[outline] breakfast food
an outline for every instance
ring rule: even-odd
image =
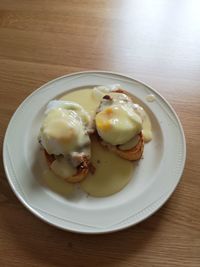
[[[58,100],[50,101],[46,109],[40,130],[39,139],[47,163],[49,168],[45,169],[43,175],[43,180],[45,184],[59,194],[64,195],[69,195],[69,192],[75,192],[76,183],[79,183],[79,187],[91,196],[98,197],[106,197],[118,192],[127,185],[133,176],[134,170],[138,164],[134,164],[133,161],[140,159],[143,153],[144,143],[150,141],[152,137],[151,122],[147,114],[143,108],[134,102],[141,103],[137,100],[133,100],[131,95],[127,92],[121,89],[120,85],[113,85],[109,86],[99,86],[92,88],[82,88],[68,92]]]
[[[48,104],[40,130],[39,138],[39,142],[44,150],[45,156],[49,167],[52,171],[55,174],[68,182],[74,183],[79,182],[85,178],[90,168],[90,158],[91,154],[90,149],[90,144],[89,131],[91,130],[90,123],[90,116],[79,104],[69,101],[53,100]]]
[[[99,138],[100,143],[104,146],[118,155],[123,158],[131,161],[140,159],[143,153],[144,145],[144,140],[143,127],[146,117],[146,115],[142,107],[141,108],[138,104],[134,104],[131,99],[125,91],[119,88],[109,91],[106,87],[106,91],[103,87],[97,87],[94,92],[100,97],[101,94],[101,101],[96,114],[95,119],[96,132]]]

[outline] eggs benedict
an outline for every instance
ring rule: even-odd
[[[143,151],[144,147],[143,128],[143,123],[145,119],[145,113],[143,112],[143,108],[138,105],[133,103],[131,99],[126,92],[120,89],[115,90],[107,92],[103,92],[101,101],[96,113],[95,120],[96,132],[102,145],[106,147],[117,154],[121,157],[128,160],[137,160],[141,158]],[[96,92],[99,88],[95,88]],[[101,87],[99,90],[102,91]]]
[[[90,139],[88,134],[91,129],[90,125],[91,119],[87,112],[77,103],[69,101],[53,100],[47,106],[42,124],[40,129],[39,142],[44,150],[48,165],[53,172],[58,176],[69,182],[75,183],[81,181],[87,174],[89,169],[91,153],[90,150]]]

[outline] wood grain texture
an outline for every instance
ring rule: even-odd
[[[91,236],[74,234],[56,229],[42,222],[31,214],[21,205],[12,192],[6,179],[1,156],[0,171],[0,266],[117,266],[190,266],[195,267],[200,266],[200,146],[199,138],[200,132],[200,2],[185,0],[180,1],[152,0],[69,0],[37,0],[33,1],[23,0],[0,0],[0,143],[2,148],[5,131],[10,118],[17,107],[30,93],[47,81],[56,77],[72,72],[91,69],[108,70],[125,73],[150,85],[160,92],[172,105],[181,119],[185,132],[187,144],[187,157],[186,166],[180,183],[169,201],[155,214],[145,221],[136,226],[117,233]]]

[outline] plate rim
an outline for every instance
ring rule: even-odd
[[[186,159],[186,140],[184,132],[183,127],[179,118],[174,109],[171,105],[158,91],[147,84],[126,74],[116,72],[99,70],[89,70],[87,71],[74,72],[67,74],[63,75],[49,81],[43,84],[38,88],[36,89],[23,100],[12,115],[10,119],[4,136],[3,145],[3,163],[6,176],[9,184],[13,191],[16,196],[25,207],[33,214],[44,222],[45,222],[60,229],[65,230],[72,232],[84,234],[98,234],[109,233],[119,231],[127,228],[137,224],[141,222],[149,217],[155,213],[159,209],[163,206],[175,191],[180,181],[184,171]],[[26,101],[43,88],[61,79],[68,77],[76,76],[83,74],[102,74],[118,76],[122,78],[127,78],[146,87],[150,89],[158,95],[167,105],[171,110],[177,121],[178,125],[181,135],[182,139],[183,147],[182,161],[180,174],[176,182],[168,192],[159,198],[156,202],[151,204],[150,206],[155,205],[154,209],[147,213],[141,218],[137,222],[129,223],[119,226],[115,228],[109,229],[109,227],[95,230],[97,231],[88,230],[74,229],[69,227],[59,225],[55,222],[51,221],[43,215],[44,211],[37,211],[37,208],[31,206],[22,195],[16,188],[10,177],[8,167],[6,161],[6,140],[7,142],[9,128],[10,128],[15,115],[20,109]]]

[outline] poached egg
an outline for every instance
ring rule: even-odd
[[[41,144],[48,154],[59,155],[65,156],[71,153],[76,152],[82,152],[84,147],[90,144],[90,139],[87,130],[88,126],[89,128],[90,118],[88,114],[79,104],[69,101],[54,100],[49,102],[46,109],[45,114],[40,131],[39,139]]]
[[[102,98],[100,106],[95,118],[96,129],[100,137],[106,142],[112,145],[121,145],[125,144],[131,140],[136,136],[142,131],[142,124],[143,122],[141,114],[138,113],[138,107],[135,107],[132,101],[126,94],[122,93],[114,92],[110,91]]]

